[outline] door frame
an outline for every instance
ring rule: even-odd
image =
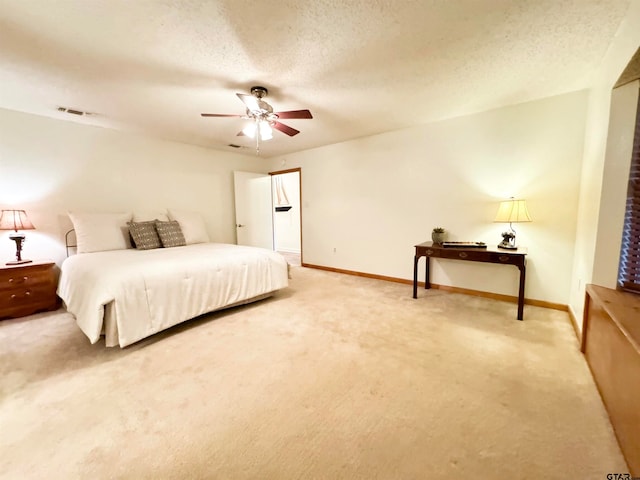
[[[303,237],[302,233],[303,229],[302,206],[302,176],[301,167],[297,167],[295,168],[287,169],[278,171],[268,172],[268,175],[272,176],[272,184],[273,182],[273,176],[278,175],[290,173],[298,172],[299,180],[299,203],[300,207],[299,211],[300,229],[300,255],[301,265],[304,266],[303,253],[304,250],[303,245]],[[273,215],[273,208],[272,210],[272,217]],[[275,246],[275,239],[274,244]]]

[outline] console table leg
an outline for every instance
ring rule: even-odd
[[[413,282],[413,299],[417,298],[418,275],[418,262],[419,258],[418,256],[414,256],[414,261]]]
[[[526,268],[524,265],[521,267],[519,267],[520,273],[519,289],[518,300],[518,305],[517,320],[523,320],[524,298],[525,282]]]
[[[425,289],[429,289],[431,288],[430,279],[430,257],[426,255],[425,260],[426,258],[425,277]]]

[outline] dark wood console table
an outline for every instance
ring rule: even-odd
[[[426,258],[425,281],[425,289],[431,288],[430,279],[430,258],[456,259],[461,260],[490,263],[512,265],[516,266],[520,272],[517,318],[519,320],[523,320],[524,298],[526,267],[526,256],[527,252],[526,248],[520,247],[516,250],[508,250],[495,247],[477,248],[444,247],[438,244],[433,245],[433,242],[425,242],[415,246],[413,289],[413,298],[417,298],[418,276],[418,263],[420,258],[424,256]]]

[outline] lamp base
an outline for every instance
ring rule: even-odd
[[[21,264],[30,263],[33,261],[31,260],[25,260],[23,259],[18,261],[19,260],[14,261],[6,262],[6,265],[17,265]]]
[[[510,230],[502,233],[503,240],[498,244],[498,248],[512,250],[517,250],[516,241],[516,233],[512,226],[510,222]]]
[[[24,263],[28,263],[32,260],[23,260],[21,254],[23,242],[25,241],[25,235],[16,232],[8,237],[16,243],[16,261],[7,262],[7,265],[16,265]]]

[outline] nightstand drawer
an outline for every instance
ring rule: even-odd
[[[32,270],[20,271],[12,271],[0,273],[0,291],[6,291],[16,289],[16,288],[21,289],[50,284],[52,275],[49,269],[45,270]]]
[[[0,292],[0,312],[2,312],[2,316],[12,316],[15,312],[26,311],[32,311],[34,312],[39,310],[55,308],[57,301],[54,288],[48,284],[35,287],[10,290]]]
[[[9,305],[12,301],[13,303],[30,302],[38,302],[40,299],[50,297],[52,292],[56,292],[54,286],[49,283],[41,283],[41,284],[28,287],[21,287],[0,291],[0,305]]]

